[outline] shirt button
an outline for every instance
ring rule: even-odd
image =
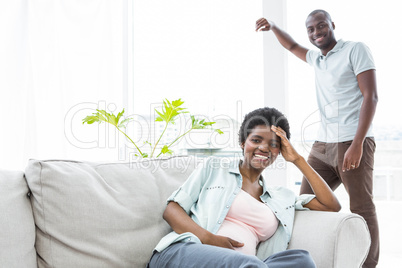
[[[221,221],[218,221],[218,224],[221,224]]]
[[[229,205],[227,205],[226,208],[229,208]]]
[[[191,238],[188,238],[188,241],[191,241]]]
[[[274,212],[277,213],[277,211]]]
[[[285,227],[288,225],[284,224]]]

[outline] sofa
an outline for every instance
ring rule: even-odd
[[[24,172],[0,170],[0,267],[10,268],[15,267],[27,268],[36,267],[98,267],[145,267],[155,246],[162,237],[170,231],[169,225],[162,219],[167,197],[183,183],[202,158],[184,156],[161,159],[138,160],[127,163],[101,163],[59,160],[30,160]],[[289,247],[309,250],[318,267],[329,268],[349,268],[360,267],[367,255],[370,243],[370,238],[366,223],[360,216],[353,214],[310,211],[297,211],[295,220],[293,233]],[[259,249],[258,256],[264,255],[263,249]]]

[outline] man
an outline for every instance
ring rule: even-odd
[[[369,253],[363,267],[374,267],[378,264],[379,252],[379,237],[378,224],[375,207],[372,196],[373,174],[375,143],[372,131],[372,122],[378,101],[376,83],[375,65],[369,49],[362,43],[336,40],[334,33],[335,26],[329,14],[323,10],[315,10],[308,15],[306,22],[307,32],[310,42],[321,51],[309,50],[295,42],[291,36],[272,22],[262,18],[256,21],[256,31],[272,31],[282,46],[299,58],[313,66],[315,71],[316,88],[317,100],[321,116],[321,122],[317,140],[312,147],[308,161],[311,166],[325,179],[330,187],[334,190],[343,182],[350,198],[350,207],[351,211],[360,215],[366,220],[371,236],[371,245]],[[301,188],[300,193],[312,193],[311,188],[304,177]]]

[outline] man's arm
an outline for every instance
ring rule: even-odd
[[[256,21],[256,31],[267,31],[272,30],[280,43],[284,48],[288,50],[296,56],[302,60],[306,62],[306,56],[308,49],[300,45],[286,32],[281,29],[277,26],[276,26],[274,22],[266,20],[265,18],[262,18]]]
[[[378,100],[376,80],[376,74],[374,69],[372,69],[361,73],[357,75],[358,84],[363,96],[363,101],[360,112],[358,126],[356,134],[351,145],[345,154],[344,158],[343,167],[343,171],[348,170],[354,165],[354,168],[357,168],[360,164],[361,159],[363,151],[363,144],[368,130],[372,122],[375,113]]]

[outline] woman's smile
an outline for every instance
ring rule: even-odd
[[[266,161],[270,159],[270,157],[265,155],[259,154],[254,154],[254,158],[259,160]]]
[[[280,138],[271,130],[270,126],[262,125],[258,125],[252,129],[245,142],[242,146],[243,147],[245,160],[248,163],[253,167],[259,169],[263,169],[272,164],[275,160],[280,151]]]

